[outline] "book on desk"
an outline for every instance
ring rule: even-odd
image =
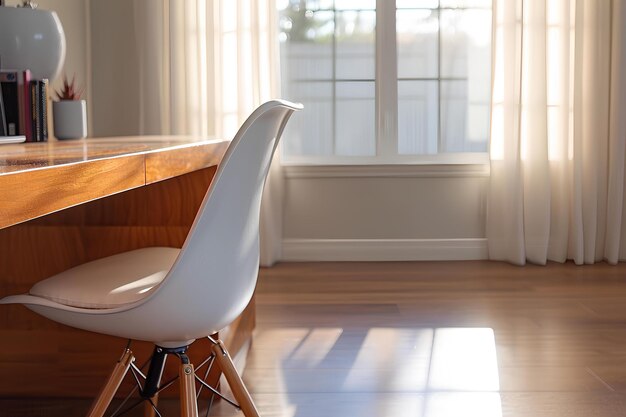
[[[0,143],[33,142],[46,142],[48,137],[48,119],[47,115],[48,109],[48,80],[37,80],[31,79],[30,71],[26,70],[22,71],[2,70],[0,74]]]

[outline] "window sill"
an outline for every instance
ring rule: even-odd
[[[285,166],[361,166],[396,165],[400,166],[413,165],[489,165],[489,155],[485,152],[479,152],[471,153],[467,153],[444,153],[429,155],[413,155],[345,156],[323,155],[295,156],[285,156],[283,153],[282,164]]]
[[[489,177],[490,169],[488,162],[484,164],[446,164],[434,165],[430,164],[414,165],[402,165],[398,164],[390,165],[287,165],[283,166],[286,178],[290,179],[305,178],[423,178],[464,178]]]

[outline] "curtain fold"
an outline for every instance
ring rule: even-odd
[[[491,175],[488,201],[487,234],[490,258],[523,265],[526,261],[543,265],[549,260],[563,262],[569,258],[580,264],[605,260],[613,264],[626,257],[624,214],[624,168],[626,145],[626,123],[622,114],[626,104],[626,0],[494,0],[493,74],[491,137]]]
[[[133,0],[133,7],[138,55],[140,107],[139,131],[143,134],[177,134],[211,136],[232,138],[241,124],[256,107],[269,99],[279,97],[277,18],[274,0],[218,0],[207,2],[203,0]],[[278,151],[271,167],[263,198],[261,217],[261,265],[270,265],[280,258],[282,241],[282,171]]]

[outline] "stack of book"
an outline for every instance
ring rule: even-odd
[[[47,120],[48,104],[48,80],[32,80],[28,70],[21,71],[1,70],[0,75],[0,137],[15,137],[24,136],[26,142],[45,142],[48,138],[48,125]]]

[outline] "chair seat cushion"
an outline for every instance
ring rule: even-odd
[[[61,304],[83,308],[99,309],[112,308],[138,301],[150,294],[163,280],[171,268],[181,249],[160,247],[154,247],[135,250],[100,259],[72,268],[38,283],[31,288],[30,294],[48,299]]]

